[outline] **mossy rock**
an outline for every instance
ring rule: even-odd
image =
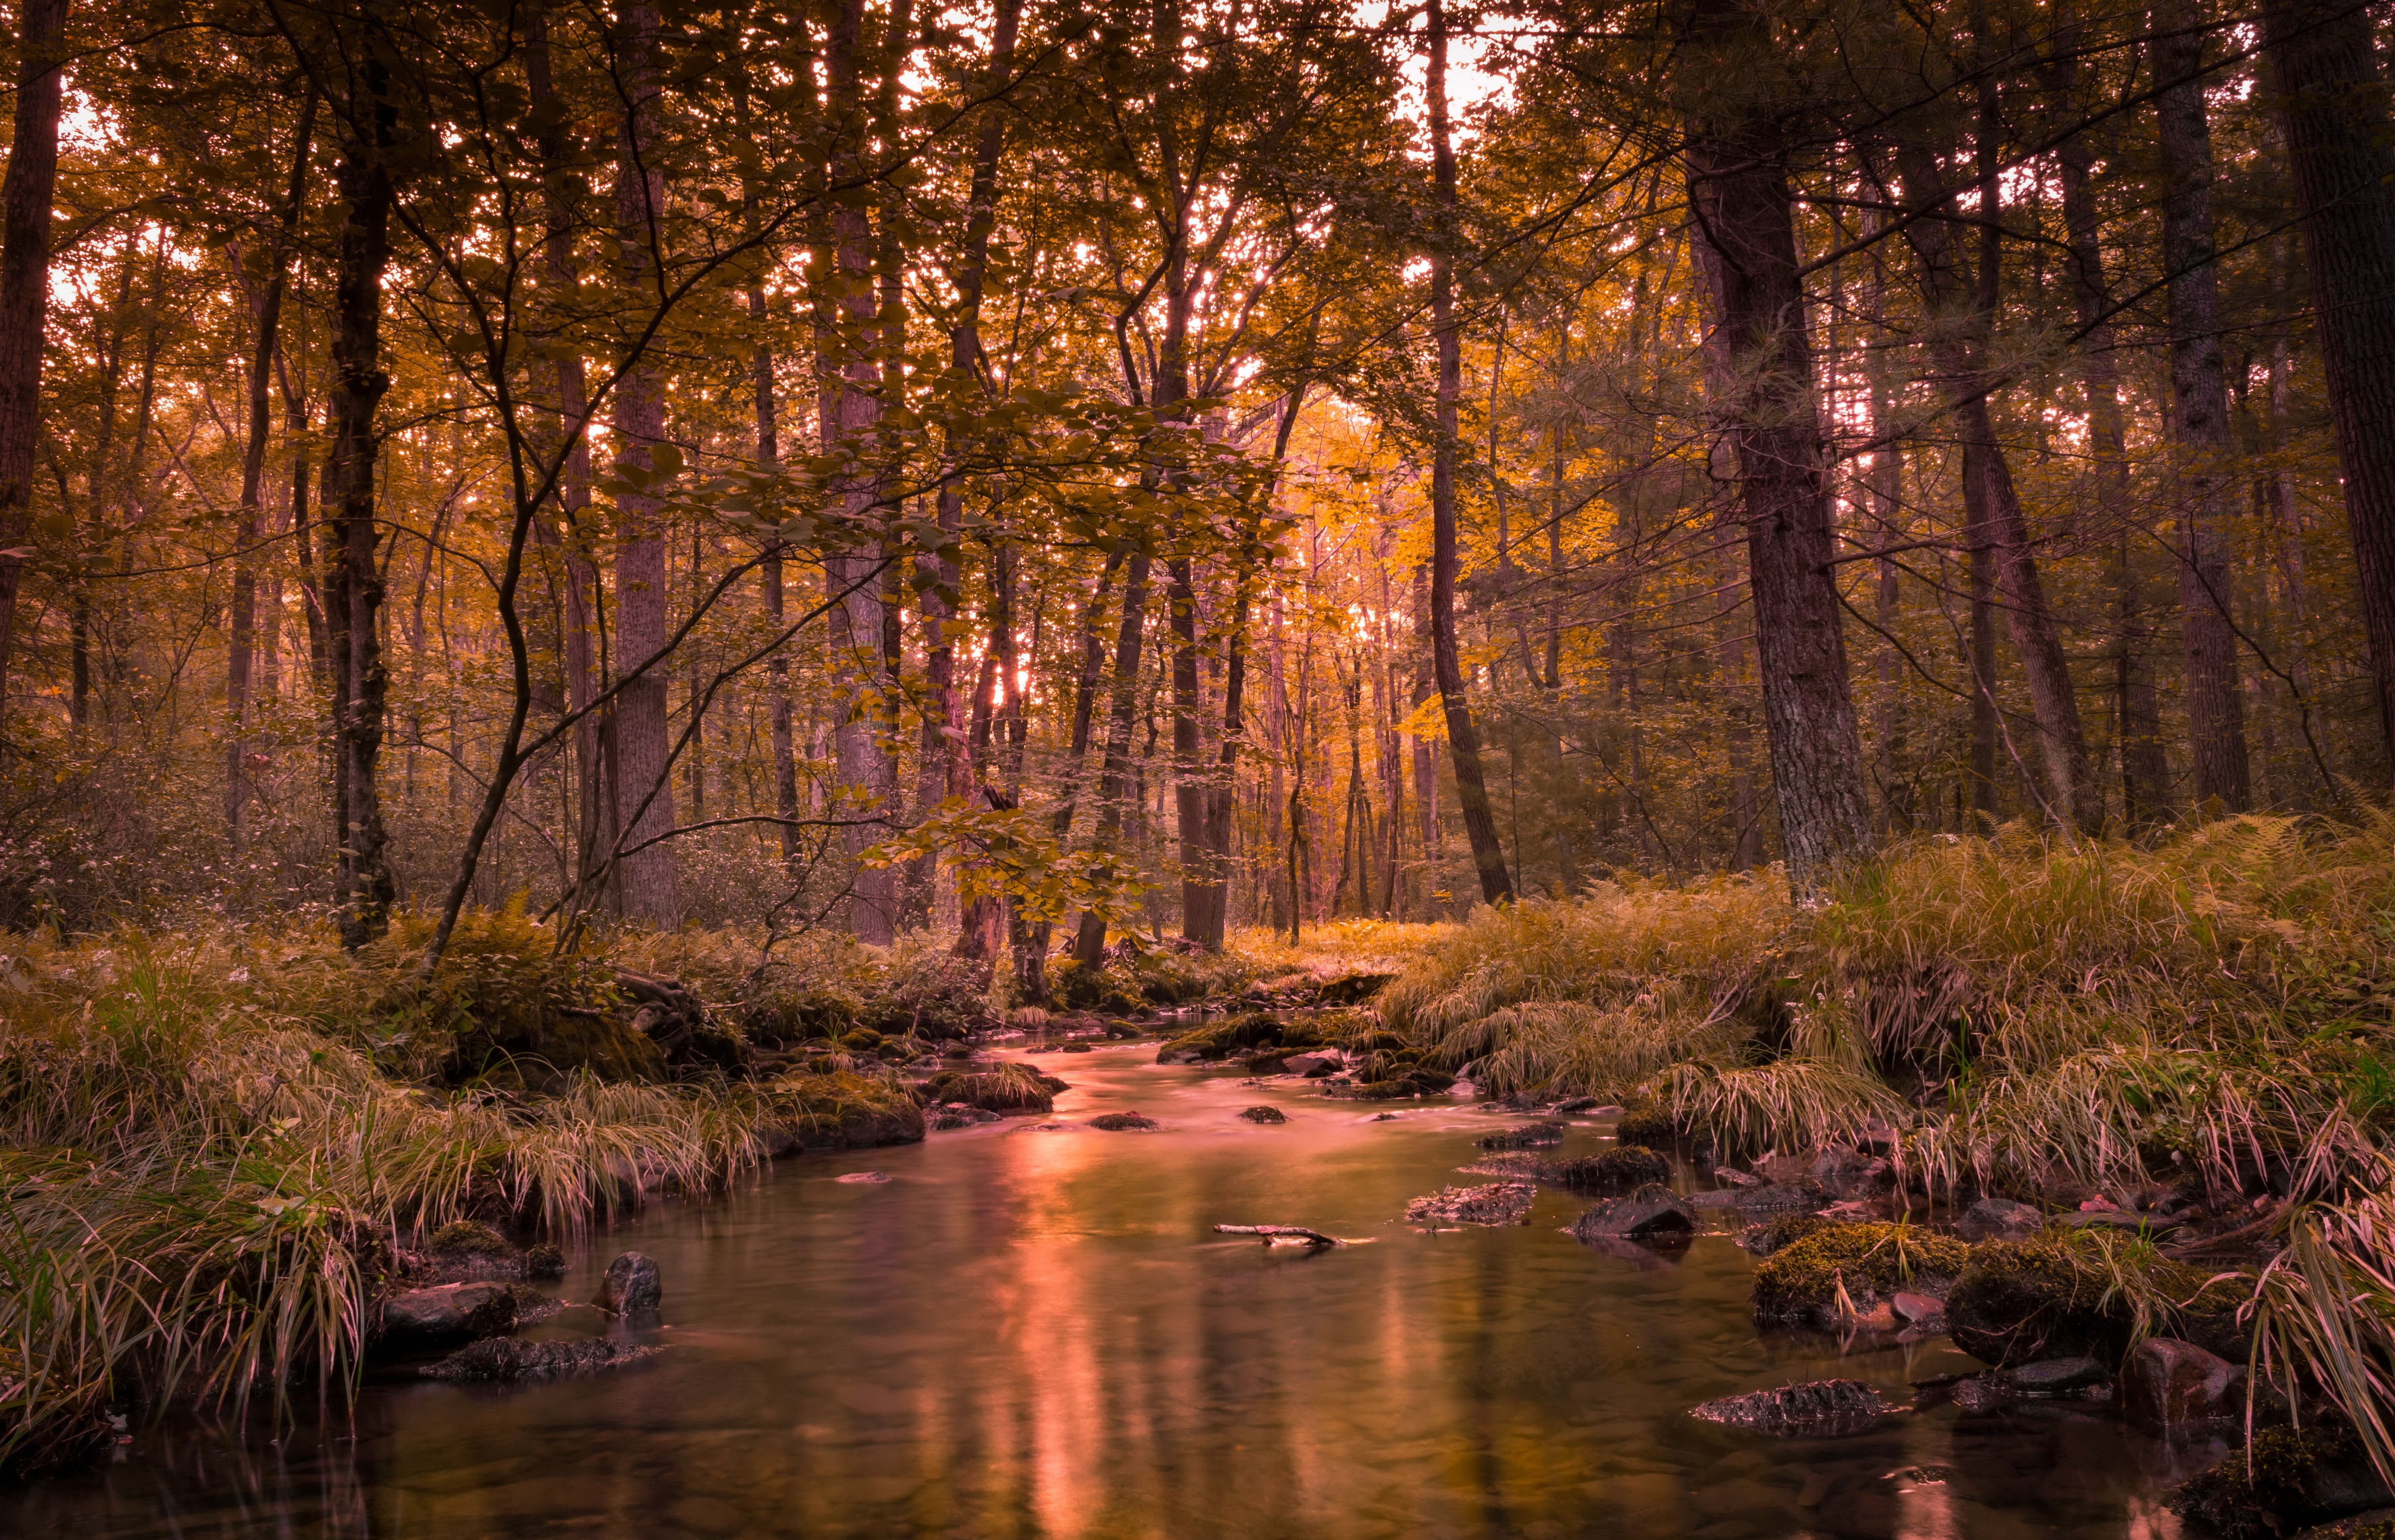
[[[986,1070],[948,1069],[933,1074],[920,1091],[926,1103],[960,1103],[986,1111],[1001,1113],[1052,1111],[1054,1093],[1068,1088],[1067,1083],[1021,1064],[1002,1064]]]
[[[742,1002],[738,1009],[738,1025],[751,1042],[779,1048],[808,1040],[836,1040],[857,1025],[858,1006],[854,1001],[815,989],[779,988],[767,989]]]
[[[1271,1013],[1259,1011],[1233,1016],[1176,1036],[1159,1046],[1157,1063],[1219,1062],[1238,1052],[1281,1045],[1284,1024]]]
[[[2287,1533],[2303,1525],[2395,1505],[2395,1493],[2374,1472],[2361,1440],[2346,1423],[2266,1428],[2221,1464],[2174,1489],[2167,1503],[2173,1511],[2232,1540]]]
[[[472,1220],[460,1219],[443,1226],[430,1238],[427,1248],[435,1253],[464,1256],[512,1256],[516,1250],[512,1242],[490,1226]]]
[[[1618,1122],[1615,1132],[1620,1144],[1652,1147],[1672,1145],[1680,1132],[1669,1112],[1657,1104],[1647,1103],[1629,1109]]]
[[[1992,1364],[2009,1366],[2054,1358],[2086,1356],[2117,1369],[2136,1334],[2135,1310],[2097,1238],[2057,1231],[2017,1241],[1991,1241],[1977,1246],[1948,1299],[1948,1321],[1957,1347]],[[2143,1291],[2178,1302],[2168,1332],[2236,1362],[2246,1357],[2243,1334],[2234,1320],[2235,1284],[2207,1282],[2207,1274],[2174,1261],[2132,1254]]]
[[[1057,962],[1051,976],[1052,989],[1057,998],[1069,1007],[1125,1016],[1145,1015],[1148,1009],[1147,1002],[1104,968],[1089,968],[1073,958]]]
[[[1756,1321],[1833,1327],[1841,1320],[1846,1304],[1865,1312],[1900,1288],[1915,1290],[1956,1278],[1970,1261],[1971,1247],[1953,1237],[1902,1224],[1872,1223],[1834,1226],[1802,1238],[1765,1260],[1755,1270],[1752,1297]]]
[[[1645,1146],[1622,1145],[1595,1155],[1562,1162],[1556,1169],[1556,1181],[1569,1190],[1589,1193],[1624,1193],[1647,1184],[1669,1184],[1671,1171],[1664,1158]]]
[[[885,1041],[883,1032],[870,1027],[859,1027],[841,1035],[838,1040],[839,1046],[852,1053],[869,1053],[880,1048]]]
[[[760,1088],[780,1128],[801,1148],[827,1149],[861,1148],[923,1140],[926,1129],[922,1109],[903,1090],[886,1081],[871,1079],[843,1069],[827,1072],[788,1074]]]
[[[1789,1213],[1780,1215],[1767,1221],[1750,1226],[1739,1240],[1742,1248],[1758,1256],[1773,1256],[1797,1241],[1835,1227],[1837,1222],[1811,1214]]]

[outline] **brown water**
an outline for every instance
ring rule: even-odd
[[[1902,1536],[1931,1540],[2177,1534],[2158,1495],[2199,1454],[2166,1449],[2089,1410],[2056,1405],[1969,1418],[1946,1405],[1847,1439],[1780,1440],[1693,1421],[1686,1408],[1715,1396],[1833,1374],[1866,1379],[1908,1401],[1907,1380],[1974,1365],[1941,1342],[1846,1355],[1820,1337],[1758,1336],[1744,1308],[1752,1262],[1725,1238],[1703,1238],[1677,1255],[1591,1250],[1560,1231],[1581,1205],[1542,1193],[1528,1228],[1421,1234],[1401,1220],[1407,1199],[1439,1188],[1499,1119],[1462,1104],[1434,1104],[1373,1122],[1373,1109],[1201,1069],[1153,1066],[1151,1045],[1043,1058],[1077,1086],[1057,1102],[1061,1121],[1137,1108],[1165,1123],[1160,1134],[1032,1131],[1019,1119],[897,1148],[788,1162],[725,1201],[662,1208],[595,1243],[563,1290],[585,1298],[615,1249],[641,1248],[662,1265],[666,1353],[632,1368],[539,1388],[466,1388],[392,1375],[371,1384],[351,1421],[268,1442],[195,1427],[143,1433],[99,1470],[0,1496],[0,1534],[75,1536],[846,1536],[1089,1537]],[[1212,1223],[1295,1222],[1370,1242],[1310,1255],[1214,1235]],[[599,1331],[593,1311],[570,1311],[543,1333]],[[1269,1101],[1290,1122],[1252,1126],[1235,1113]],[[1574,1131],[1568,1150],[1599,1147],[1594,1127]],[[833,1180],[874,1169],[885,1183]]]

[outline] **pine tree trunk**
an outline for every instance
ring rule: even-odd
[[[8,683],[23,559],[15,553],[25,545],[41,424],[41,390],[64,55],[62,36],[68,0],[22,0],[14,132],[5,179],[0,179],[0,754],[7,752]]]
[[[2309,0],[2272,13],[2264,39],[2304,224],[2315,323],[2335,427],[2387,769],[2395,771],[2395,131],[2375,49],[2373,11],[2328,0]]]
[[[666,928],[678,923],[681,913],[674,847],[668,836],[675,825],[667,667],[668,578],[659,500],[629,491],[617,498],[618,542],[615,564],[617,666],[625,676],[613,715],[615,734],[615,821],[618,830],[617,885],[626,917]],[[635,304],[654,304],[658,291],[657,251],[666,212],[664,179],[656,139],[658,12],[648,4],[628,6],[618,60],[626,100],[618,147],[614,209],[623,265],[619,279]],[[653,467],[655,448],[664,441],[664,378],[658,365],[646,356],[624,373],[613,398],[610,427],[617,474],[645,475]]]
[[[1486,788],[1479,744],[1461,666],[1455,614],[1459,563],[1455,489],[1462,334],[1454,313],[1452,243],[1458,238],[1456,171],[1447,101],[1448,29],[1444,0],[1429,0],[1429,113],[1438,228],[1431,259],[1431,302],[1437,346],[1436,424],[1431,494],[1434,522],[1430,601],[1434,674],[1442,701],[1460,804],[1484,901],[1493,905],[1510,901],[1515,894]]]
[[[2180,552],[2178,574],[2196,801],[2231,813],[2248,810],[2252,797],[2229,566],[2222,530],[2233,517],[2237,484],[2227,463],[2233,452],[2218,312],[2210,187],[2215,173],[2201,69],[2203,33],[2189,7],[2177,1],[2155,7],[2154,70],[2163,86],[2155,106],[2166,189],[2160,206],[2171,337],[2169,350],[2173,392],[2172,429],[2177,450]]]
[[[1693,117],[1684,161],[1724,359],[1733,392],[1714,405],[1735,449],[1755,624],[1769,761],[1792,887],[1807,897],[1872,845],[1862,759],[1833,578],[1834,518],[1796,254],[1793,205],[1777,124],[1767,119]],[[1770,45],[1761,14],[1735,8],[1729,0],[1706,0],[1702,15],[1713,43],[1729,44],[1728,56]]]
[[[394,894],[380,803],[377,765],[385,730],[386,678],[378,636],[385,579],[376,553],[376,411],[390,382],[380,358],[381,290],[389,258],[389,223],[395,194],[389,161],[397,114],[386,98],[388,73],[370,39],[364,66],[364,99],[351,100],[344,127],[339,190],[347,210],[337,258],[333,345],[332,446],[327,465],[326,551],[327,645],[333,670],[335,795],[338,843],[335,898],[342,944],[352,950],[384,936]]]

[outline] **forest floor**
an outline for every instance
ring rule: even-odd
[[[1033,1044],[1155,1035],[1162,1061],[1235,1063],[1364,1100],[1478,1094],[1527,1113],[1615,1116],[1620,1145],[1600,1162],[1542,1162],[1535,1121],[1491,1175],[1557,1183],[1597,1198],[1580,1231],[1649,1241],[1743,1215],[1759,1318],[1848,1334],[1943,1328],[1995,1369],[1960,1397],[2042,1394],[2054,1364],[2093,1360],[2061,1393],[2117,1394],[2161,1418],[2303,1414],[2310,1444],[2260,1442],[2238,1495],[2216,1481],[2187,1501],[2234,1530],[2271,1480],[2282,1519],[2320,1511],[2322,1477],[2395,1451],[2395,825],[2331,829],[2243,817],[2144,843],[1934,839],[1903,848],[1808,908],[1769,875],[1611,883],[1439,926],[1353,920],[1287,939],[1246,931],[1216,957],[1130,942],[1094,974],[1058,964],[1049,1008],[1023,1006],[932,937],[881,951],[823,936],[772,948],[733,934],[626,935],[562,953],[519,910],[471,914],[431,987],[416,982],[421,921],[357,954],[289,925],[0,938],[0,1465],[38,1471],[117,1437],[112,1408],[286,1395],[311,1378],[338,1384],[382,1346],[486,1335],[540,1312],[548,1250],[662,1192],[707,1193],[776,1155],[920,1139],[927,1129],[1047,1109],[1057,1082],[1007,1054]],[[489,1376],[599,1366],[538,1364],[485,1343],[454,1372]],[[1681,1194],[1647,1185],[1669,1159],[1697,1176]],[[642,1281],[610,1279],[615,1304],[636,1306]]]

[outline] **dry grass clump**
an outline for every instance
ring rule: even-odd
[[[574,1082],[559,1095],[529,1104],[498,1095],[429,1089],[393,1079],[355,1038],[371,1017],[327,981],[372,979],[384,965],[223,930],[188,937],[104,936],[66,947],[45,939],[8,938],[0,1040],[0,1465],[33,1465],[70,1451],[90,1431],[92,1408],[113,1396],[161,1398],[184,1388],[232,1401],[304,1370],[338,1378],[354,1366],[372,1293],[396,1243],[465,1217],[516,1219],[570,1231],[641,1201],[644,1188],[708,1188],[759,1158],[771,1109],[743,1091]]]
[[[2145,847],[2116,840],[2062,843],[2016,827],[1987,839],[1932,838],[1893,850],[1804,913],[1762,880],[1718,879],[1680,890],[1636,884],[1597,890],[1585,900],[1481,912],[1382,995],[1381,1015],[1436,1060],[1492,1090],[1649,1101],[1727,1151],[1799,1148],[1897,1131],[1896,1161],[1909,1185],[1944,1193],[2183,1185],[2217,1208],[2267,1192],[2294,1200],[2278,1227],[2287,1247],[2256,1277],[2235,1283],[2256,1337],[2256,1368],[2298,1403],[2341,1410],[2378,1458],[2395,1460],[2395,1167],[2386,1151],[2395,1129],[2395,815],[2372,814],[2343,829],[2256,816],[2216,820]],[[2184,1270],[2140,1263],[2126,1241],[2089,1239],[2080,1245],[2137,1332],[2188,1281]]]

